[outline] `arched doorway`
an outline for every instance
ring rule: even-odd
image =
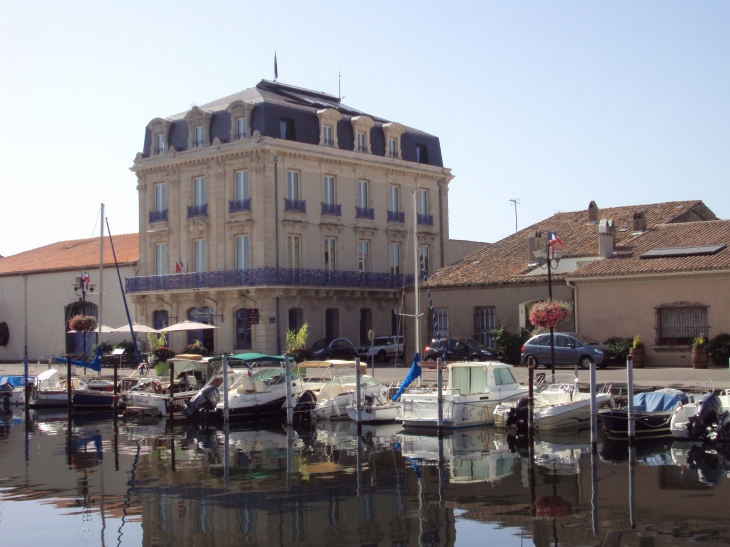
[[[188,331],[188,344],[193,344],[197,339],[211,354],[214,350],[214,329],[202,329],[204,330]],[[208,307],[200,307],[188,309],[188,320],[209,325],[213,325],[214,313],[212,309]]]
[[[71,318],[77,315],[82,315],[98,317],[98,307],[95,303],[86,301],[86,302],[80,300],[65,306],[64,315],[64,329],[66,345],[66,354],[84,354],[84,338],[86,338],[86,354],[88,355],[93,345],[96,345],[96,332],[88,333],[69,333],[69,328],[68,323]]]

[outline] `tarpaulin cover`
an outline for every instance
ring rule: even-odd
[[[668,392],[666,391],[659,391],[655,392],[646,392],[635,395],[633,399],[634,407],[634,411],[649,412],[668,412],[673,410],[680,403],[688,403],[688,398],[684,393],[677,391]]]

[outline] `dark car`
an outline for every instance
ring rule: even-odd
[[[346,338],[338,338],[330,340],[324,339],[319,340],[312,345],[310,349],[317,360],[335,359],[353,359],[357,352],[357,348]]]
[[[447,338],[441,340],[441,346],[437,339],[433,339],[429,345],[424,350],[423,361],[435,361],[442,356],[441,349],[442,344],[446,357],[446,361],[504,361],[504,354],[495,348],[489,347],[473,339],[455,338]]]
[[[576,333],[554,333],[554,345],[555,365],[561,365],[578,366],[585,370],[593,362],[600,368],[605,368],[610,364],[617,362],[615,352],[608,347],[587,336]],[[541,364],[550,369],[551,350],[550,341],[550,334],[543,334],[532,337],[522,346],[521,363],[526,364],[529,359],[533,359],[535,368]]]

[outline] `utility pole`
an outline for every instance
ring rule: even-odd
[[[519,198],[516,198],[508,200],[514,205],[515,215],[515,232],[516,234],[518,230],[517,217],[517,206],[520,202]]]

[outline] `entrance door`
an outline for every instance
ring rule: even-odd
[[[202,329],[204,330],[192,331],[188,331],[188,344],[193,344],[197,339],[211,354],[214,350],[214,329]],[[188,311],[188,320],[211,325],[213,324],[214,314],[212,309],[208,307],[202,307],[198,308],[193,308]]]

